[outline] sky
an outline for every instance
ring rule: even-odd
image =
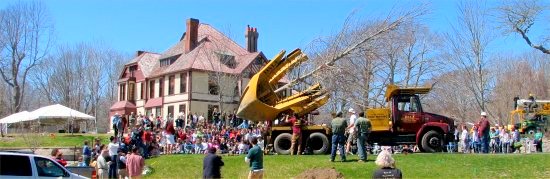
[[[103,44],[127,54],[133,54],[138,50],[143,50],[161,53],[177,42],[185,30],[185,23],[188,18],[194,18],[199,19],[201,23],[209,24],[227,35],[244,48],[245,42],[244,32],[247,25],[257,28],[259,33],[258,49],[270,58],[283,49],[289,51],[298,48],[304,48],[313,40],[320,37],[325,37],[338,32],[345,20],[354,11],[354,17],[361,20],[367,20],[378,17],[385,17],[392,9],[409,7],[422,3],[429,3],[432,9],[431,13],[423,19],[424,23],[436,32],[448,32],[451,28],[450,24],[456,21],[456,0],[427,1],[383,0],[343,0],[337,1],[291,0],[258,0],[254,1],[220,0],[185,1],[167,0],[158,1],[130,0],[50,0],[43,2],[47,8],[55,27],[56,40],[57,44],[74,44],[82,42],[94,42]],[[493,48],[514,53],[528,50],[527,45],[514,35],[500,39]],[[0,9],[17,1],[1,0]],[[492,0],[488,4],[495,4],[500,1]]]

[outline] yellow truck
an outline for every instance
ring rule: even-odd
[[[515,98],[514,101],[514,110],[510,111],[509,118],[509,123],[508,127],[509,131],[513,127],[519,130],[521,134],[525,134],[534,135],[537,129],[541,129],[542,132],[546,132],[549,125],[550,117],[550,100],[519,99]]]
[[[453,139],[454,125],[454,120],[440,115],[424,112],[420,103],[418,95],[428,93],[431,89],[430,87],[420,88],[401,88],[389,84],[385,96],[388,106],[380,109],[366,109],[366,115],[371,120],[373,128],[368,140],[369,143],[377,143],[381,145],[417,144],[421,151],[434,152],[443,150],[445,145]],[[273,121],[284,113],[294,113],[300,116],[305,115],[325,104],[330,96],[322,88],[320,84],[315,84],[305,90],[287,97],[280,96],[275,92],[279,80],[290,70],[301,62],[307,60],[307,56],[298,49],[285,56],[285,51],[281,52],[257,73],[251,79],[242,96],[237,113],[239,117],[253,121]],[[315,155],[328,152],[330,147],[330,129],[322,125],[312,125],[302,127],[303,137]],[[280,154],[288,154],[289,150],[292,131],[290,126],[273,126],[270,130],[267,143],[272,144],[276,152]]]

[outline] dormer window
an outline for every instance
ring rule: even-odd
[[[134,74],[137,69],[137,65],[134,65],[129,67],[129,71],[130,77],[135,77],[135,74]]]
[[[172,64],[178,59],[180,55],[174,55],[176,56],[167,57],[169,58],[160,59],[160,65],[161,67],[168,66]]]
[[[234,69],[236,67],[236,63],[235,56],[227,54],[219,53],[217,53],[219,59],[221,63],[232,69]]]

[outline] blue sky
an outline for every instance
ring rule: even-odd
[[[124,53],[132,54],[137,50],[144,50],[156,52],[163,52],[178,41],[185,29],[185,21],[189,18],[197,18],[203,23],[211,24],[219,30],[225,33],[243,47],[245,42],[244,33],[247,24],[258,28],[259,36],[258,47],[269,59],[283,48],[289,51],[295,48],[303,48],[315,38],[332,34],[338,31],[346,18],[351,12],[356,11],[356,18],[365,19],[384,16],[393,8],[402,4],[407,4],[403,7],[415,5],[425,1],[367,0],[322,1],[306,0],[290,1],[286,0],[270,1],[215,1],[211,0],[195,1],[186,1],[166,0],[162,1],[124,0],[109,1],[103,0],[90,1],[64,0],[43,1],[49,11],[55,26],[57,44],[73,44],[81,42],[99,42],[104,43]],[[432,13],[423,20],[432,30],[438,32],[450,31],[450,23],[456,21],[456,0],[431,2]],[[521,52],[529,49],[516,35],[505,38],[499,39],[494,47],[496,51]],[[0,4],[0,9],[15,1],[8,1],[2,0]],[[492,0],[488,4],[495,4],[500,1]]]

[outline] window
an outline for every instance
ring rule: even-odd
[[[139,84],[141,84],[141,92],[140,95],[141,93],[141,98],[142,100],[145,99],[146,89],[146,85],[145,81]]]
[[[179,106],[179,112],[185,112],[186,108],[186,105],[184,104],[180,105]]]
[[[30,160],[28,156],[6,155],[0,155],[0,175],[3,176],[32,176],[32,172]]]
[[[161,116],[162,114],[162,108],[161,107],[157,107],[156,106],[155,111],[156,116]]]
[[[218,95],[219,93],[219,87],[215,76],[211,74],[209,74],[209,78],[208,83],[209,94],[214,95]]]
[[[118,92],[120,92],[119,97],[119,101],[124,101],[125,99],[125,93],[126,95],[125,90],[125,84],[120,84],[119,87],[120,91]]]
[[[49,159],[39,157],[35,157],[34,159],[38,174],[38,176],[43,177],[70,177],[70,175],[64,170],[55,162]]]
[[[146,108],[146,116],[150,116],[152,113],[152,108],[148,108],[147,110]]]
[[[155,95],[154,97],[155,93],[154,92],[155,80],[151,80],[150,82],[149,80],[149,98],[155,98]]]
[[[132,101],[136,99],[134,97],[135,93],[135,83],[130,83],[128,86],[128,100]]]
[[[180,93],[185,93],[187,89],[186,90],[187,76],[185,73],[181,73],[180,76]]]
[[[174,75],[170,75],[172,76],[169,76],[169,82],[168,95],[173,95],[174,93],[175,80],[175,76]]]
[[[160,59],[160,65],[161,67],[168,66],[174,63],[180,56],[181,55],[174,55],[176,56],[167,57],[169,58]]]
[[[165,96],[164,95],[163,91],[164,87],[163,89],[164,85],[164,79],[162,78],[160,78],[159,83],[159,97]]]
[[[233,69],[237,66],[236,65],[235,57],[231,55],[227,54],[217,53],[219,59],[221,63],[222,63],[228,67],[232,69]]]
[[[137,69],[137,65],[133,65],[135,66],[130,66],[129,69],[130,77],[135,77],[135,72]]]
[[[174,106],[172,105],[170,106],[168,106],[168,117],[173,117],[174,115]]]
[[[417,100],[417,96],[402,96],[398,98],[398,101],[397,106],[399,111],[412,112],[420,112],[420,110],[419,105]]]

